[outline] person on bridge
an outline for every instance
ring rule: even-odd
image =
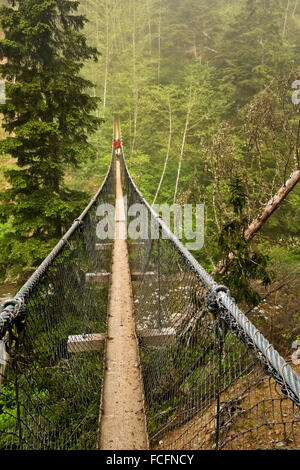
[[[114,139],[114,144],[115,152],[118,157],[121,155],[121,143],[120,139],[116,139],[115,141]]]

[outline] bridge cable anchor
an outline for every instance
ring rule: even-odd
[[[15,298],[13,299],[8,299],[4,301],[0,307],[1,311],[0,316],[0,339],[5,334],[6,330],[10,328],[13,323],[19,323],[23,322],[25,317],[26,311],[26,304],[24,303],[24,299],[20,298]]]

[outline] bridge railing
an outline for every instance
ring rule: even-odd
[[[0,400],[0,449],[96,449],[103,362],[103,350],[88,352],[85,340],[95,333],[105,333],[106,325],[108,290],[108,282],[94,284],[86,274],[104,271],[109,271],[111,250],[96,250],[96,244],[102,241],[96,237],[97,208],[100,203],[114,203],[114,169],[113,158],[108,173],[100,189],[83,212],[49,255],[19,291],[14,298],[8,300],[1,306],[0,323],[0,353],[1,379]]]
[[[142,195],[131,177],[124,158],[122,158],[124,190],[129,208],[134,204],[141,204],[148,214],[149,235],[152,227],[156,227],[157,239],[146,238],[132,241],[139,242],[130,245],[131,270],[140,274],[133,282],[134,305],[137,328],[144,339],[140,346],[140,353],[146,401],[148,429],[152,447],[159,449],[279,449],[300,448],[300,378],[237,306],[226,287],[217,284],[174,235]]]

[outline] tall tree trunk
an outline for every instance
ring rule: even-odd
[[[106,1],[106,47],[105,68],[104,82],[103,99],[103,118],[105,115],[106,104],[107,92],[108,73],[109,63],[109,18],[108,5],[107,0]]]
[[[287,4],[286,8],[284,21],[283,32],[283,37],[285,37],[287,24],[288,13],[290,4],[290,0],[287,0]]]
[[[152,53],[152,35],[151,20],[149,4],[149,0],[146,0],[147,8],[148,21],[149,41],[149,54],[151,57]]]
[[[178,186],[180,175],[182,162],[184,151],[186,140],[187,133],[189,125],[191,112],[193,107],[193,105],[192,86],[190,86],[189,97],[187,109],[186,119],[184,131],[182,141],[180,155],[178,166],[177,176],[174,194],[173,201],[174,204],[176,201],[177,194],[178,190]]]
[[[161,0],[160,0],[159,5],[159,10],[158,29],[158,66],[157,73],[158,83],[160,82],[160,78],[161,62]]]
[[[271,198],[259,216],[255,218],[245,231],[244,236],[246,240],[251,240],[255,234],[259,231],[264,224],[279,206],[281,202],[285,199],[299,181],[300,179],[300,169],[297,169],[291,174],[289,178],[286,182],[279,190],[276,195]]]

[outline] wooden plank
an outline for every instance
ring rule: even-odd
[[[71,353],[87,352],[94,351],[101,351],[104,347],[106,334],[99,334],[95,333],[93,334],[84,334],[69,336],[67,345],[68,347],[68,352]]]
[[[5,345],[3,340],[0,340],[0,391],[1,393],[1,389],[2,383],[5,377],[6,368],[8,365],[9,360],[9,356],[6,351]]]
[[[93,282],[104,281],[109,280],[110,274],[109,272],[101,272],[97,273],[86,273],[86,282]]]
[[[68,352],[73,353],[99,351],[103,349],[105,341],[105,334],[94,333],[92,334],[84,334],[69,336],[68,339]],[[137,330],[137,335],[142,345],[146,346],[163,347],[163,346],[176,343],[176,332],[174,328],[164,328],[162,329],[143,329]]]
[[[136,242],[128,242],[128,247],[131,248],[137,248],[144,245],[145,243],[145,241],[140,241]]]
[[[97,243],[95,246],[95,250],[98,251],[103,251],[112,249],[112,243],[101,243],[103,244]]]
[[[110,276],[110,272],[99,272],[97,273],[86,273],[86,281],[95,281],[95,282],[99,281],[108,280]],[[146,277],[147,278],[155,276],[157,274],[154,272],[148,272],[142,273],[138,272],[134,272],[132,273],[131,274],[131,280],[134,281],[139,281]]]
[[[161,347],[172,344],[176,344],[176,332],[174,328],[163,328],[161,329],[151,329],[137,330],[137,334],[142,345],[146,346]]]
[[[116,160],[116,204],[114,245],[112,255],[112,271],[111,275],[108,311],[107,334],[105,357],[105,365],[101,398],[98,441],[98,449],[103,450],[145,450],[149,448],[146,421],[143,390],[138,345],[135,328],[132,293],[127,241],[127,225],[125,221],[125,207],[121,181],[121,173],[120,162]]]

